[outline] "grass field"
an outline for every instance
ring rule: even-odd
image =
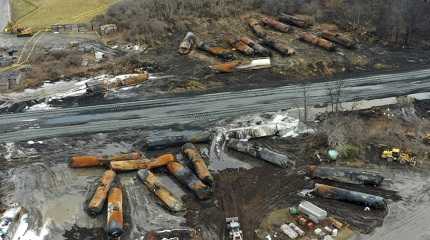
[[[87,22],[97,15],[105,12],[110,5],[119,1],[117,0],[12,0],[12,14],[14,21],[23,26],[30,27],[34,29],[43,29],[48,27],[53,24],[78,23],[83,23]]]

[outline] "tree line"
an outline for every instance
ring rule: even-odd
[[[430,38],[430,0],[424,0],[300,0],[286,0],[282,1],[276,0],[126,0],[112,6],[104,16],[99,16],[94,20],[104,23],[116,23],[126,34],[126,38],[131,41],[160,39],[170,33],[190,30],[186,23],[186,19],[203,17],[214,19],[233,16],[251,11],[255,11],[275,16],[282,12],[293,14],[297,13],[311,15],[318,21],[332,22],[337,24],[342,28],[357,32],[364,37],[376,37],[393,45],[410,46]]]

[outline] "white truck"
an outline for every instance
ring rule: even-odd
[[[229,232],[229,240],[243,240],[243,234],[240,228],[240,225],[238,217],[229,217],[231,218],[226,218],[227,229]]]

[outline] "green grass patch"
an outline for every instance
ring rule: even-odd
[[[15,21],[16,21],[28,14],[37,9],[37,5],[28,0],[12,0],[11,2],[12,20]]]
[[[360,154],[360,150],[359,146],[348,144],[344,144],[340,145],[336,148],[338,151],[341,159],[348,160],[354,160],[358,158]]]
[[[21,25],[26,27],[30,27],[34,29],[44,29],[49,27],[54,24],[85,23],[89,21],[97,15],[102,14],[109,8],[108,7],[119,0],[12,0],[12,15],[16,17],[16,22]],[[37,7],[37,9],[33,8]]]

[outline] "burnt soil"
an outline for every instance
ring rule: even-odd
[[[270,165],[248,169],[227,169],[220,172],[215,175],[216,186],[214,190],[213,200],[206,202],[198,202],[191,198],[186,199],[188,210],[186,217],[188,226],[198,229],[204,239],[223,239],[226,233],[225,228],[225,218],[235,216],[239,217],[245,239],[257,239],[255,232],[266,215],[277,209],[287,208],[297,205],[304,199],[296,194],[305,188],[312,187],[313,181],[306,178],[303,170],[306,165],[316,163],[312,158],[313,153],[317,150],[326,146],[323,136],[304,136],[292,139],[283,139],[264,138],[256,140],[264,145],[278,151],[294,155],[296,160],[296,167],[292,169],[281,169]],[[361,233],[369,233],[376,227],[382,225],[384,218],[388,212],[384,210],[373,210],[369,212],[364,212],[364,207],[328,199],[316,197],[308,200],[323,208]],[[316,181],[323,183],[381,196],[391,200],[396,201],[400,199],[396,192],[382,189],[365,186],[333,183],[334,182]]]
[[[184,199],[187,205],[186,221],[185,226],[195,228],[205,240],[225,239],[225,217],[238,216],[244,233],[244,239],[257,239],[255,232],[264,218],[274,210],[287,208],[296,205],[303,199],[296,194],[301,190],[312,185],[313,181],[307,180],[303,171],[306,165],[318,163],[312,158],[315,151],[324,152],[329,147],[328,138],[325,134],[319,132],[311,135],[303,135],[293,138],[283,138],[269,137],[252,140],[264,146],[288,155],[296,161],[296,167],[288,169],[281,169],[249,157],[241,153],[234,152],[234,157],[240,160],[258,162],[260,166],[249,169],[227,169],[214,173],[215,185],[213,196],[209,201],[197,201],[189,190],[183,189],[185,193]],[[26,169],[30,170],[45,162],[49,167],[38,167],[43,171],[48,168],[50,175],[54,170],[62,172],[63,168],[54,169],[56,165],[64,164],[68,156],[79,153],[101,153],[105,154],[123,149],[135,149],[139,138],[152,133],[142,130],[123,130],[119,132],[50,139],[33,145],[23,142],[18,144],[19,150],[28,149],[19,156],[19,151],[12,153],[16,155],[12,161],[0,159],[1,163],[0,169],[3,173],[20,166],[29,165]],[[315,197],[308,200],[314,203],[361,233],[369,233],[382,224],[387,214],[386,210],[378,210],[364,211],[364,207],[338,201]],[[335,118],[336,122],[357,122],[361,124],[358,120],[362,120],[367,127],[366,143],[375,136],[393,139],[393,135],[383,135],[384,132],[404,131],[405,126],[418,126],[417,122],[389,121],[383,118],[383,111],[388,107],[381,107],[380,111],[362,111],[356,116],[351,113],[344,113]],[[400,196],[396,192],[382,188],[377,188],[366,186],[317,181],[323,183],[357,191],[378,195],[387,199],[389,204],[400,200]],[[153,215],[149,213],[149,221],[141,223],[142,215],[127,206],[136,204],[138,198],[148,195],[152,198],[144,204],[154,203],[153,196],[142,191],[133,201],[128,200],[134,196],[125,194],[125,201],[126,222],[142,226],[154,220],[150,217],[158,216],[162,212],[157,212]],[[74,227],[66,230],[63,236],[67,239],[101,239],[103,228],[82,228]],[[430,105],[428,101],[417,101],[414,107],[420,120],[429,116]],[[14,191],[14,185],[7,185],[1,174],[0,178],[3,203],[7,196]],[[363,131],[360,126],[352,126],[358,133],[354,134],[353,130],[342,125],[333,125],[333,128],[342,128],[356,139]],[[163,149],[163,153],[170,151],[174,153],[180,153],[180,147]],[[73,192],[78,194],[85,189],[89,193],[93,190],[80,186]],[[392,115],[396,116],[402,111],[390,105]],[[90,178],[80,183],[92,186],[95,178]],[[407,143],[417,144],[405,137],[397,140]],[[162,152],[144,152],[148,156],[157,155]],[[128,187],[136,189],[143,190],[144,188],[130,184]],[[391,131],[385,131],[385,127],[381,127],[381,122],[385,123]],[[21,178],[30,180],[35,178],[29,174]],[[61,180],[68,178],[55,171]],[[172,227],[171,223],[162,219],[161,224],[167,224]],[[325,127],[326,132],[335,132],[330,128]],[[154,204],[143,206],[149,208],[154,208]],[[127,216],[136,214],[135,218],[131,219]],[[39,185],[44,185],[47,181],[40,181]],[[233,155],[232,151],[226,150],[228,154]],[[36,189],[26,196],[31,196]],[[107,146],[114,149],[103,149]],[[348,134],[340,132],[342,136]],[[24,174],[33,172],[28,170]],[[146,229],[138,231],[144,233]],[[98,217],[104,220],[105,216]],[[381,167],[380,169],[392,170]],[[0,202],[0,208],[4,207]],[[4,147],[1,151],[6,152]],[[418,184],[414,182],[410,185]]]
[[[298,84],[314,82],[322,82],[351,77],[358,77],[376,74],[392,73],[406,71],[428,68],[430,61],[427,57],[430,50],[406,49],[388,49],[377,46],[371,48],[368,46],[353,50],[342,50],[355,52],[358,54],[366,55],[369,60],[369,64],[364,66],[359,66],[349,65],[345,71],[337,71],[334,75],[327,77],[320,73],[311,75],[306,75],[298,70],[284,70],[284,60],[288,62],[290,58],[295,59],[297,56],[283,57],[274,52],[273,68],[239,72],[227,73],[215,73],[208,67],[216,62],[220,62],[220,60],[205,53],[195,50],[189,56],[184,56],[177,53],[177,43],[181,41],[182,35],[177,35],[175,39],[170,43],[159,49],[151,49],[142,56],[142,61],[153,66],[161,73],[174,76],[173,78],[145,83],[145,94],[189,94],[234,91],[267,87],[277,87],[292,84]],[[312,51],[322,52],[329,55],[337,56],[336,53],[327,53],[315,47],[307,45],[299,56],[306,58],[306,49],[312,49]],[[375,69],[371,64],[374,63],[381,63],[389,65],[394,67],[384,69]],[[245,57],[236,53],[237,59],[250,59],[253,57]],[[413,63],[407,60],[413,58]]]

